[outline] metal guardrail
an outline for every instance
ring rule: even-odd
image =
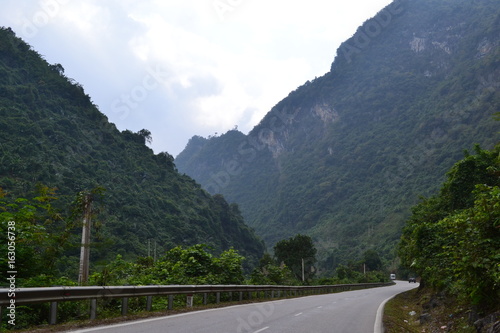
[[[51,302],[49,324],[55,324],[57,316],[57,303],[66,301],[91,300],[90,319],[96,319],[97,299],[122,298],[122,315],[127,315],[128,297],[147,297],[147,303],[146,310],[151,310],[152,296],[169,296],[169,303],[168,308],[172,309],[173,296],[181,294],[189,296],[200,294],[204,294],[204,304],[207,304],[207,294],[216,294],[217,303],[220,303],[220,293],[239,293],[239,299],[242,300],[243,293],[248,293],[250,299],[253,293],[257,293],[257,298],[262,292],[267,297],[274,298],[277,291],[277,297],[285,296],[300,296],[313,293],[330,293],[349,290],[388,286],[394,283],[372,283],[316,286],[287,286],[265,285],[160,285],[138,286],[70,286],[35,288],[17,288],[13,291],[6,288],[0,289],[0,315],[2,307],[8,309],[14,301],[15,305]]]

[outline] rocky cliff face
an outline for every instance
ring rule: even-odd
[[[360,27],[352,37],[340,46],[330,72],[298,88],[277,104],[248,135],[229,133],[208,141],[195,156],[188,153],[190,146],[175,159],[179,170],[191,175],[210,191],[223,193],[228,199],[239,203],[246,219],[271,246],[277,241],[300,232],[313,235],[326,268],[332,267],[344,260],[352,259],[366,249],[374,248],[386,259],[392,258],[401,227],[409,213],[409,207],[418,201],[418,196],[432,194],[438,187],[446,170],[477,142],[487,148],[497,143],[498,124],[491,118],[500,108],[499,85],[499,65],[500,7],[493,1],[398,0]],[[198,178],[200,164],[213,166]]]

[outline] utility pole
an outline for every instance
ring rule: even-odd
[[[80,260],[78,282],[80,286],[88,282],[89,272],[90,250],[90,242],[91,220],[91,208],[92,200],[90,194],[83,194],[83,217],[82,236],[81,247]]]
[[[154,253],[153,262],[156,262],[157,252],[157,247],[156,238],[154,241]]]
[[[304,260],[302,257],[302,282],[306,281],[305,280],[305,274],[304,270],[305,270]]]

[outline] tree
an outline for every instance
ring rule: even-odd
[[[289,268],[284,264],[280,265],[267,251],[259,261],[259,266],[254,269],[251,275],[251,279],[250,280],[251,284],[260,285],[288,285],[292,284],[296,282]]]
[[[377,251],[373,250],[367,250],[364,254],[364,264],[366,264],[366,268],[371,271],[380,270],[381,270],[383,266],[381,260]]]
[[[53,206],[53,202],[57,200],[55,189],[39,184],[33,198],[13,198],[0,188],[0,231],[12,245],[0,247],[0,264],[5,275],[7,271],[19,271],[17,282],[19,286],[27,285],[29,279],[36,278],[42,280],[39,276],[47,276],[46,280],[50,285],[50,280],[57,277],[57,263],[63,253],[71,244],[72,231],[76,225],[72,219],[65,216]],[[4,244],[8,244],[6,239]]]
[[[57,63],[58,64],[50,65],[49,64],[49,68],[57,72],[58,73],[60,74],[58,75],[64,76],[64,72],[65,70],[63,66],[61,64]]]
[[[500,256],[498,252],[500,245],[500,157],[500,144],[493,151],[476,149],[477,155],[468,156],[454,165],[448,174],[448,178],[437,196],[424,200],[413,209],[413,213],[403,231],[399,247],[399,253],[403,265],[419,274],[424,282],[432,287],[450,291],[461,299],[484,308],[494,308],[500,296]]]
[[[305,282],[311,280],[315,273],[314,263],[316,262],[315,256],[317,251],[310,236],[298,234],[292,238],[278,242],[274,247],[275,257],[279,263],[283,263],[290,268],[295,277],[299,280]]]
[[[187,248],[178,246],[170,250],[154,265],[151,276],[155,280],[148,283],[173,284],[241,284],[244,280],[242,269],[242,264],[244,257],[238,254],[233,248],[222,252],[218,258],[207,251],[207,246],[202,244],[198,244]]]
[[[146,129],[143,129],[137,132],[137,134],[143,138],[145,143],[151,144],[153,140],[152,139],[152,135],[150,131]]]

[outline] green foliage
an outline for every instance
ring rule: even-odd
[[[135,285],[148,285],[155,284],[159,285],[182,284],[196,285],[207,284],[244,284],[242,264],[244,258],[234,249],[223,251],[218,257],[211,254],[205,245],[195,245],[185,248],[178,246],[168,251],[155,263],[151,257],[140,257],[134,262],[124,260],[121,255],[117,255],[115,259],[104,265],[90,276],[89,285],[110,286]],[[47,323],[47,319],[49,315],[49,303],[40,305],[16,306],[16,326],[5,326],[9,329],[23,329]],[[88,319],[88,301],[77,302],[61,302],[58,306],[58,321],[63,322],[68,320],[83,319]],[[77,283],[66,278],[56,278],[42,274],[33,277],[23,284],[24,287],[34,287],[56,285],[73,286]],[[106,299],[98,301],[98,313],[101,318],[116,316],[121,312],[121,299]],[[145,298],[129,298],[129,312],[145,311]],[[154,297],[153,308],[158,311],[165,309],[168,301],[165,297]],[[185,300],[184,295],[179,295],[174,305],[185,307]]]
[[[445,174],[462,155],[463,149],[472,149],[476,143],[490,150],[498,140],[499,125],[491,119],[500,109],[499,71],[500,41],[499,6],[493,1],[469,1],[403,0],[393,2],[397,13],[389,8],[364,23],[353,36],[340,47],[330,72],[303,85],[278,102],[248,135],[235,131],[207,139],[194,137],[175,161],[179,170],[193,177],[212,193],[222,193],[229,201],[238,203],[246,220],[266,242],[270,250],[280,240],[301,233],[312,237],[318,250],[318,264],[322,271],[331,271],[339,264],[359,259],[369,249],[375,249],[383,262],[393,262],[402,228],[419,196],[430,196],[438,191]],[[441,207],[445,209],[465,207],[475,200],[469,195],[460,198],[460,193],[474,175],[470,173],[447,190],[455,207]],[[471,160],[459,168],[467,169]],[[346,47],[353,52],[348,55],[344,52]]]
[[[367,250],[364,254],[364,260],[363,260],[365,265],[368,270],[375,271],[382,270],[383,266],[382,262],[379,255],[377,251],[376,251],[372,249],[371,250]]]
[[[292,285],[297,284],[297,281],[288,267],[284,264],[279,264],[269,253],[265,253],[263,257],[260,259],[260,263],[258,267],[252,272],[250,280],[250,284],[259,285]]]
[[[497,302],[500,297],[500,190],[498,186],[477,185],[475,192],[476,199],[472,207],[442,220],[443,228],[449,231],[451,242],[442,248],[445,255],[450,263],[449,272],[457,281],[451,284],[457,289],[459,293],[467,295],[467,299],[471,300],[473,304],[479,304],[485,306],[498,306]]]
[[[491,151],[476,149],[477,155],[468,156],[453,166],[439,195],[423,201],[413,209],[413,213],[404,230],[399,247],[399,252],[403,265],[417,272],[428,285],[441,289],[446,289],[458,295],[465,301],[487,308],[495,307],[500,295],[500,226],[500,179],[499,174],[500,161],[499,157],[500,145]]]
[[[0,264],[4,281],[8,270],[18,271],[17,280],[17,286],[33,285],[34,281],[40,281],[45,287],[54,283],[60,273],[57,269],[57,261],[61,254],[71,246],[72,235],[77,223],[54,207],[54,202],[58,199],[55,195],[55,189],[42,185],[38,185],[36,191],[29,199],[21,198],[14,198],[6,193],[0,188],[0,224],[1,240],[4,245],[0,247]],[[9,265],[9,259],[12,255],[14,263],[14,267]],[[7,247],[7,243],[12,243],[11,250]]]
[[[316,249],[310,236],[308,236],[299,234],[291,238],[278,242],[274,247],[275,256],[278,263],[284,263],[292,272],[297,280],[305,282],[311,281],[315,273],[314,265],[316,261]]]
[[[364,283],[369,283],[386,282],[389,280],[389,276],[387,272],[380,270],[364,272],[360,271],[359,265],[341,265],[336,268],[336,272],[337,278],[331,278],[330,281],[332,282],[325,284],[341,284]],[[357,268],[354,266],[358,266]]]
[[[244,280],[242,265],[244,258],[233,249],[224,251],[217,257],[207,251],[207,245],[198,244],[185,248],[178,246],[168,251],[158,261],[154,262],[151,257],[141,257],[134,263],[125,261],[120,255],[113,261],[101,268],[99,272],[92,274],[90,281],[90,285],[147,285],[151,284],[166,285],[172,284],[191,285],[220,284],[242,284]]]
[[[356,261],[350,261],[347,265],[341,264],[337,266],[335,271],[336,277],[332,280],[336,283],[360,283],[383,282],[389,281],[390,274],[384,266],[380,257],[377,251],[372,249],[365,251],[360,260]]]
[[[60,198],[51,205],[62,212],[70,206],[76,193],[99,187],[106,188],[106,194],[100,203],[99,220],[94,225],[97,229],[92,238],[91,263],[112,260],[119,254],[126,262],[147,254],[148,240],[157,244],[157,251],[161,253],[180,244],[186,246],[207,242],[218,253],[233,247],[246,256],[245,268],[248,272],[256,265],[264,250],[264,244],[245,223],[236,205],[229,205],[222,196],[212,197],[191,178],[177,172],[172,156],[166,152],[156,154],[145,145],[152,141],[151,132],[144,128],[136,133],[128,130],[120,132],[93,104],[80,85],[64,75],[64,69],[60,64],[51,65],[10,30],[0,27],[0,186],[13,198],[25,198],[38,182],[57,189]],[[60,272],[75,268],[75,257],[77,263],[79,241],[75,237],[71,242],[73,247],[61,252],[60,261],[55,264]],[[38,222],[37,227],[53,235],[65,224],[55,218],[51,223]],[[26,204],[22,214],[29,214],[31,208]],[[75,236],[78,230],[70,234]]]

